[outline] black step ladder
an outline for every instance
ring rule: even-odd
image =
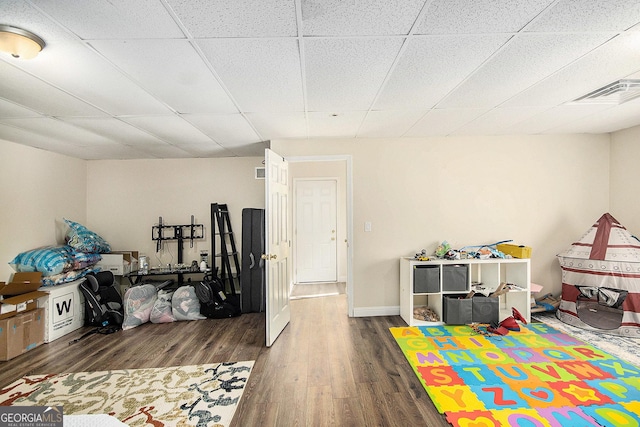
[[[218,276],[225,285],[225,291],[229,291],[232,295],[236,295],[239,291],[240,287],[240,276],[241,272],[238,257],[238,253],[230,220],[228,208],[226,204],[212,203],[211,207],[212,241],[211,246],[212,258],[212,272]],[[217,260],[220,260],[218,269]]]

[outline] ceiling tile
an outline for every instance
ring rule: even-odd
[[[419,13],[425,3],[425,0],[359,0],[355,1],[333,0],[302,0],[302,28],[304,36],[347,35],[406,35],[414,24]]]
[[[505,35],[477,35],[475,36],[455,36],[451,37],[437,36],[414,37],[407,41],[407,45],[390,76],[374,107],[376,109],[406,109],[410,108],[427,109],[432,107],[458,85],[493,53],[508,40],[509,36]]]
[[[264,140],[270,140],[280,138],[307,138],[307,126],[305,113],[301,112],[285,113],[247,113],[246,117]]]
[[[51,134],[42,134],[36,126],[33,130],[16,127],[21,124],[10,121],[0,120],[0,139],[24,145],[60,153],[66,154],[79,147],[78,145],[70,142],[62,137],[58,137]],[[68,154],[72,157],[80,157],[70,154]]]
[[[241,110],[245,112],[294,111],[304,111],[304,106],[300,58],[297,39],[210,39],[197,42],[226,87],[230,90]]]
[[[163,5],[161,0],[111,0],[107,1],[99,0],[37,0],[36,5],[55,20],[68,28],[81,38],[85,40],[94,39],[163,38],[179,38],[185,36]]]
[[[585,54],[610,38],[608,34],[530,34],[516,36],[499,52],[489,60],[476,72],[438,105],[439,108],[467,107],[493,107],[498,105],[560,69],[567,64]]]
[[[561,32],[584,31],[594,32],[599,31],[623,31],[640,22],[640,3],[636,0],[611,0],[607,1],[597,0],[560,0],[545,12],[525,30],[530,31],[546,32],[557,31]]]
[[[145,131],[153,135],[162,140],[174,145],[194,145],[201,144],[208,145],[214,143],[211,139],[182,118],[178,116],[173,115],[171,116],[153,116],[131,117],[120,117],[121,120],[128,123],[137,128]]]
[[[42,114],[51,116],[62,115],[98,116],[104,113],[88,104],[32,76],[5,62],[0,60],[0,96],[5,99],[17,104],[36,111]]]
[[[171,158],[189,158],[193,157],[192,154],[180,147],[175,146],[167,144],[158,144],[160,145],[146,146],[140,146],[136,147],[141,151],[148,154],[149,157],[162,159]]]
[[[417,28],[414,34],[471,34],[516,32],[523,28],[526,24],[549,5],[554,0],[523,0],[519,1],[507,0],[435,0],[429,6],[424,18]]]
[[[132,147],[120,144],[115,143],[111,144],[99,145],[83,147],[78,147],[72,151],[67,152],[59,151],[63,154],[74,157],[90,160],[115,159],[119,159],[123,160],[128,159],[136,159],[159,158],[143,151],[136,147]]]
[[[413,125],[417,123],[426,112],[422,110],[387,110],[383,111],[369,111],[358,132],[357,137],[377,138],[380,137],[400,137],[406,133]]]
[[[130,79],[117,70],[107,61],[89,47],[81,42],[56,42],[46,48],[48,55],[38,56],[38,61],[21,61],[15,65],[54,86],[62,88],[67,92],[113,115],[144,114],[159,114],[171,112],[167,107],[137,85]],[[119,96],[112,96],[115,92]],[[64,72],[59,71],[64,68]]]
[[[201,158],[216,157],[230,157],[235,155],[219,145],[212,142],[208,144],[181,144],[180,148],[185,151],[192,154],[195,157]]]
[[[39,114],[31,110],[15,104],[6,100],[0,98],[0,118],[10,118],[33,117],[40,117]]]
[[[559,106],[548,109],[526,120],[519,123],[513,127],[513,132],[521,133],[526,132],[527,134],[548,133],[561,133],[558,128],[567,124],[603,111],[611,107],[606,105],[587,105],[571,105]]]
[[[58,119],[45,117],[40,118],[1,119],[0,123],[6,124],[21,128],[40,135],[66,142],[73,145],[83,146],[95,144],[107,144],[115,142],[93,131],[82,129]]]
[[[131,146],[143,146],[163,144],[167,142],[161,140],[156,137],[134,127],[117,119],[108,117],[106,118],[62,118],[63,121],[79,128],[102,136],[116,142]]]
[[[373,39],[315,39],[305,40],[306,77],[307,87],[308,105],[309,111],[326,111],[367,110],[371,105],[378,91],[398,53],[402,43],[401,39],[387,39],[375,38]]]
[[[534,106],[532,107],[524,107],[496,108],[487,112],[454,132],[455,135],[492,135],[518,133],[513,127],[521,122],[545,111],[550,108],[547,106]]]
[[[318,112],[308,112],[309,134],[317,137],[355,138],[358,130],[365,116],[365,112],[343,112],[338,114]]]
[[[606,85],[640,70],[640,57],[639,53],[640,39],[640,34],[635,32],[618,36],[564,68],[505,102],[504,106],[548,105],[553,106],[576,99]]]
[[[485,113],[487,109],[436,109],[429,112],[421,119],[409,130],[402,136],[409,137],[445,136],[451,134],[468,123]]]
[[[249,123],[241,114],[225,115],[184,114],[182,117],[222,146],[226,148],[260,142],[261,138],[256,133]]]
[[[167,104],[176,111],[182,113],[196,112],[217,113],[236,112],[237,110],[228,96],[189,42],[181,40],[131,40],[127,41],[96,41],[91,44],[119,68],[134,78],[141,87]]]
[[[572,121],[567,121],[553,129],[554,132],[571,133],[607,133],[628,128],[637,125],[640,114],[640,98],[620,105],[607,108],[603,105],[601,110],[594,110],[594,113]]]
[[[265,142],[261,142],[231,147],[228,151],[233,153],[235,156],[246,157],[265,157],[265,149],[270,147],[269,146],[268,142],[264,141]]]
[[[206,37],[251,37],[274,36],[293,36],[297,34],[296,21],[295,2],[290,0],[167,0],[177,16],[185,25],[193,37],[199,38]]]
[[[54,40],[74,40],[77,38],[71,33],[39,11],[38,9],[25,0],[2,0],[0,3],[0,17],[3,24],[25,29],[36,34],[44,40],[47,44]]]

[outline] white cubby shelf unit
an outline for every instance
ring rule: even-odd
[[[510,290],[499,297],[499,320],[512,315],[512,307],[516,308],[529,323],[531,306],[530,291],[530,259],[519,259],[515,258],[503,259],[498,258],[449,260],[439,259],[420,261],[410,257],[402,257],[400,261],[400,315],[409,326],[440,325],[445,323],[444,314],[445,298],[462,298],[472,290],[482,293],[491,293],[502,283],[508,283]],[[413,317],[414,307],[425,306],[431,308],[438,316],[440,320],[436,322],[418,320]],[[478,285],[484,289],[477,289]]]

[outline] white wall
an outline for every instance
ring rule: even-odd
[[[547,292],[560,292],[560,270],[554,255],[576,239],[603,213],[609,211],[632,231],[640,229],[640,207],[635,196],[640,176],[637,168],[639,127],[612,135],[610,182],[609,135],[596,135],[462,138],[272,141],[273,150],[287,156],[328,155],[347,154],[353,157],[354,213],[354,306],[361,311],[372,308],[381,312],[399,305],[399,283],[398,258],[424,248],[430,251],[443,239],[458,247],[510,239],[533,247],[532,270],[534,281],[544,285]],[[15,144],[0,142],[0,196],[4,206],[0,215],[0,260],[0,280],[6,280],[12,271],[7,264],[19,251],[61,242],[64,227],[60,222],[63,216],[85,224],[109,240],[114,249],[141,250],[157,262],[151,228],[161,215],[168,224],[188,223],[192,214],[207,227],[207,241],[197,243],[192,251],[185,243],[185,259],[198,259],[200,249],[209,249],[210,202],[228,203],[232,211],[232,222],[239,237],[242,207],[264,208],[264,180],[253,180],[254,168],[262,166],[262,158],[82,161]],[[363,222],[372,221],[373,231],[364,233]],[[170,261],[169,253],[158,254],[163,264]],[[165,247],[176,255],[176,244],[167,243]]]
[[[580,236],[609,206],[609,135],[557,136],[452,137],[423,139],[272,140],[272,149],[285,156],[326,155],[348,154],[353,156],[354,232],[354,305],[356,313],[393,313],[399,305],[399,257],[412,255],[423,248],[432,252],[440,241],[447,240],[454,247],[484,244],[507,239],[533,247],[531,280],[544,286],[546,292],[561,293],[560,270],[555,255]],[[365,221],[372,222],[372,232],[364,232]]]
[[[87,178],[85,161],[68,157],[29,147],[0,140],[0,199],[2,207],[0,213],[0,281],[7,281],[14,271],[8,264],[18,253],[46,245],[63,244],[67,227],[62,217],[82,223],[86,220],[86,193]]]
[[[613,133],[611,139],[611,160],[610,189],[611,193],[610,208],[610,213],[619,221],[633,234],[640,238],[640,126]]]
[[[246,157],[241,158],[145,160],[112,160],[88,161],[87,184],[88,191],[87,210],[87,226],[101,235],[110,242],[113,250],[137,250],[147,255],[151,266],[177,262],[177,241],[164,242],[162,251],[157,253],[155,243],[152,239],[152,226],[158,225],[158,217],[162,216],[164,223],[170,225],[189,224],[193,214],[196,222],[205,225],[205,239],[195,241],[192,249],[189,241],[185,241],[183,261],[188,264],[193,260],[200,261],[200,250],[211,250],[210,203],[226,203],[230,210],[230,217],[236,243],[240,250],[242,229],[241,214],[243,208],[264,208],[264,180],[255,180],[254,167],[261,167],[263,158]]]

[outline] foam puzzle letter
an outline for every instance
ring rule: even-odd
[[[434,352],[429,352],[425,353],[421,352],[416,352],[416,359],[420,365],[429,364],[445,364],[444,359],[442,359],[438,353]]]
[[[589,426],[601,427],[592,417],[584,413],[580,408],[568,407],[563,407],[557,408],[542,408],[538,409],[539,413],[548,420],[549,424],[553,427],[580,426],[588,427]]]
[[[614,408],[594,408],[595,415],[607,421],[606,425],[613,427],[638,427],[639,423],[637,419],[628,414],[618,410]]]
[[[493,400],[494,404],[502,406],[506,406],[518,404],[515,400],[506,400],[502,397],[504,397],[504,390],[500,387],[485,387],[481,390],[494,394],[494,398]]]
[[[568,372],[574,375],[579,379],[583,380],[588,379],[613,379],[612,375],[598,368],[592,364],[588,362],[578,361],[572,361],[568,362],[564,361],[565,362],[558,362],[558,366],[564,369]]]

